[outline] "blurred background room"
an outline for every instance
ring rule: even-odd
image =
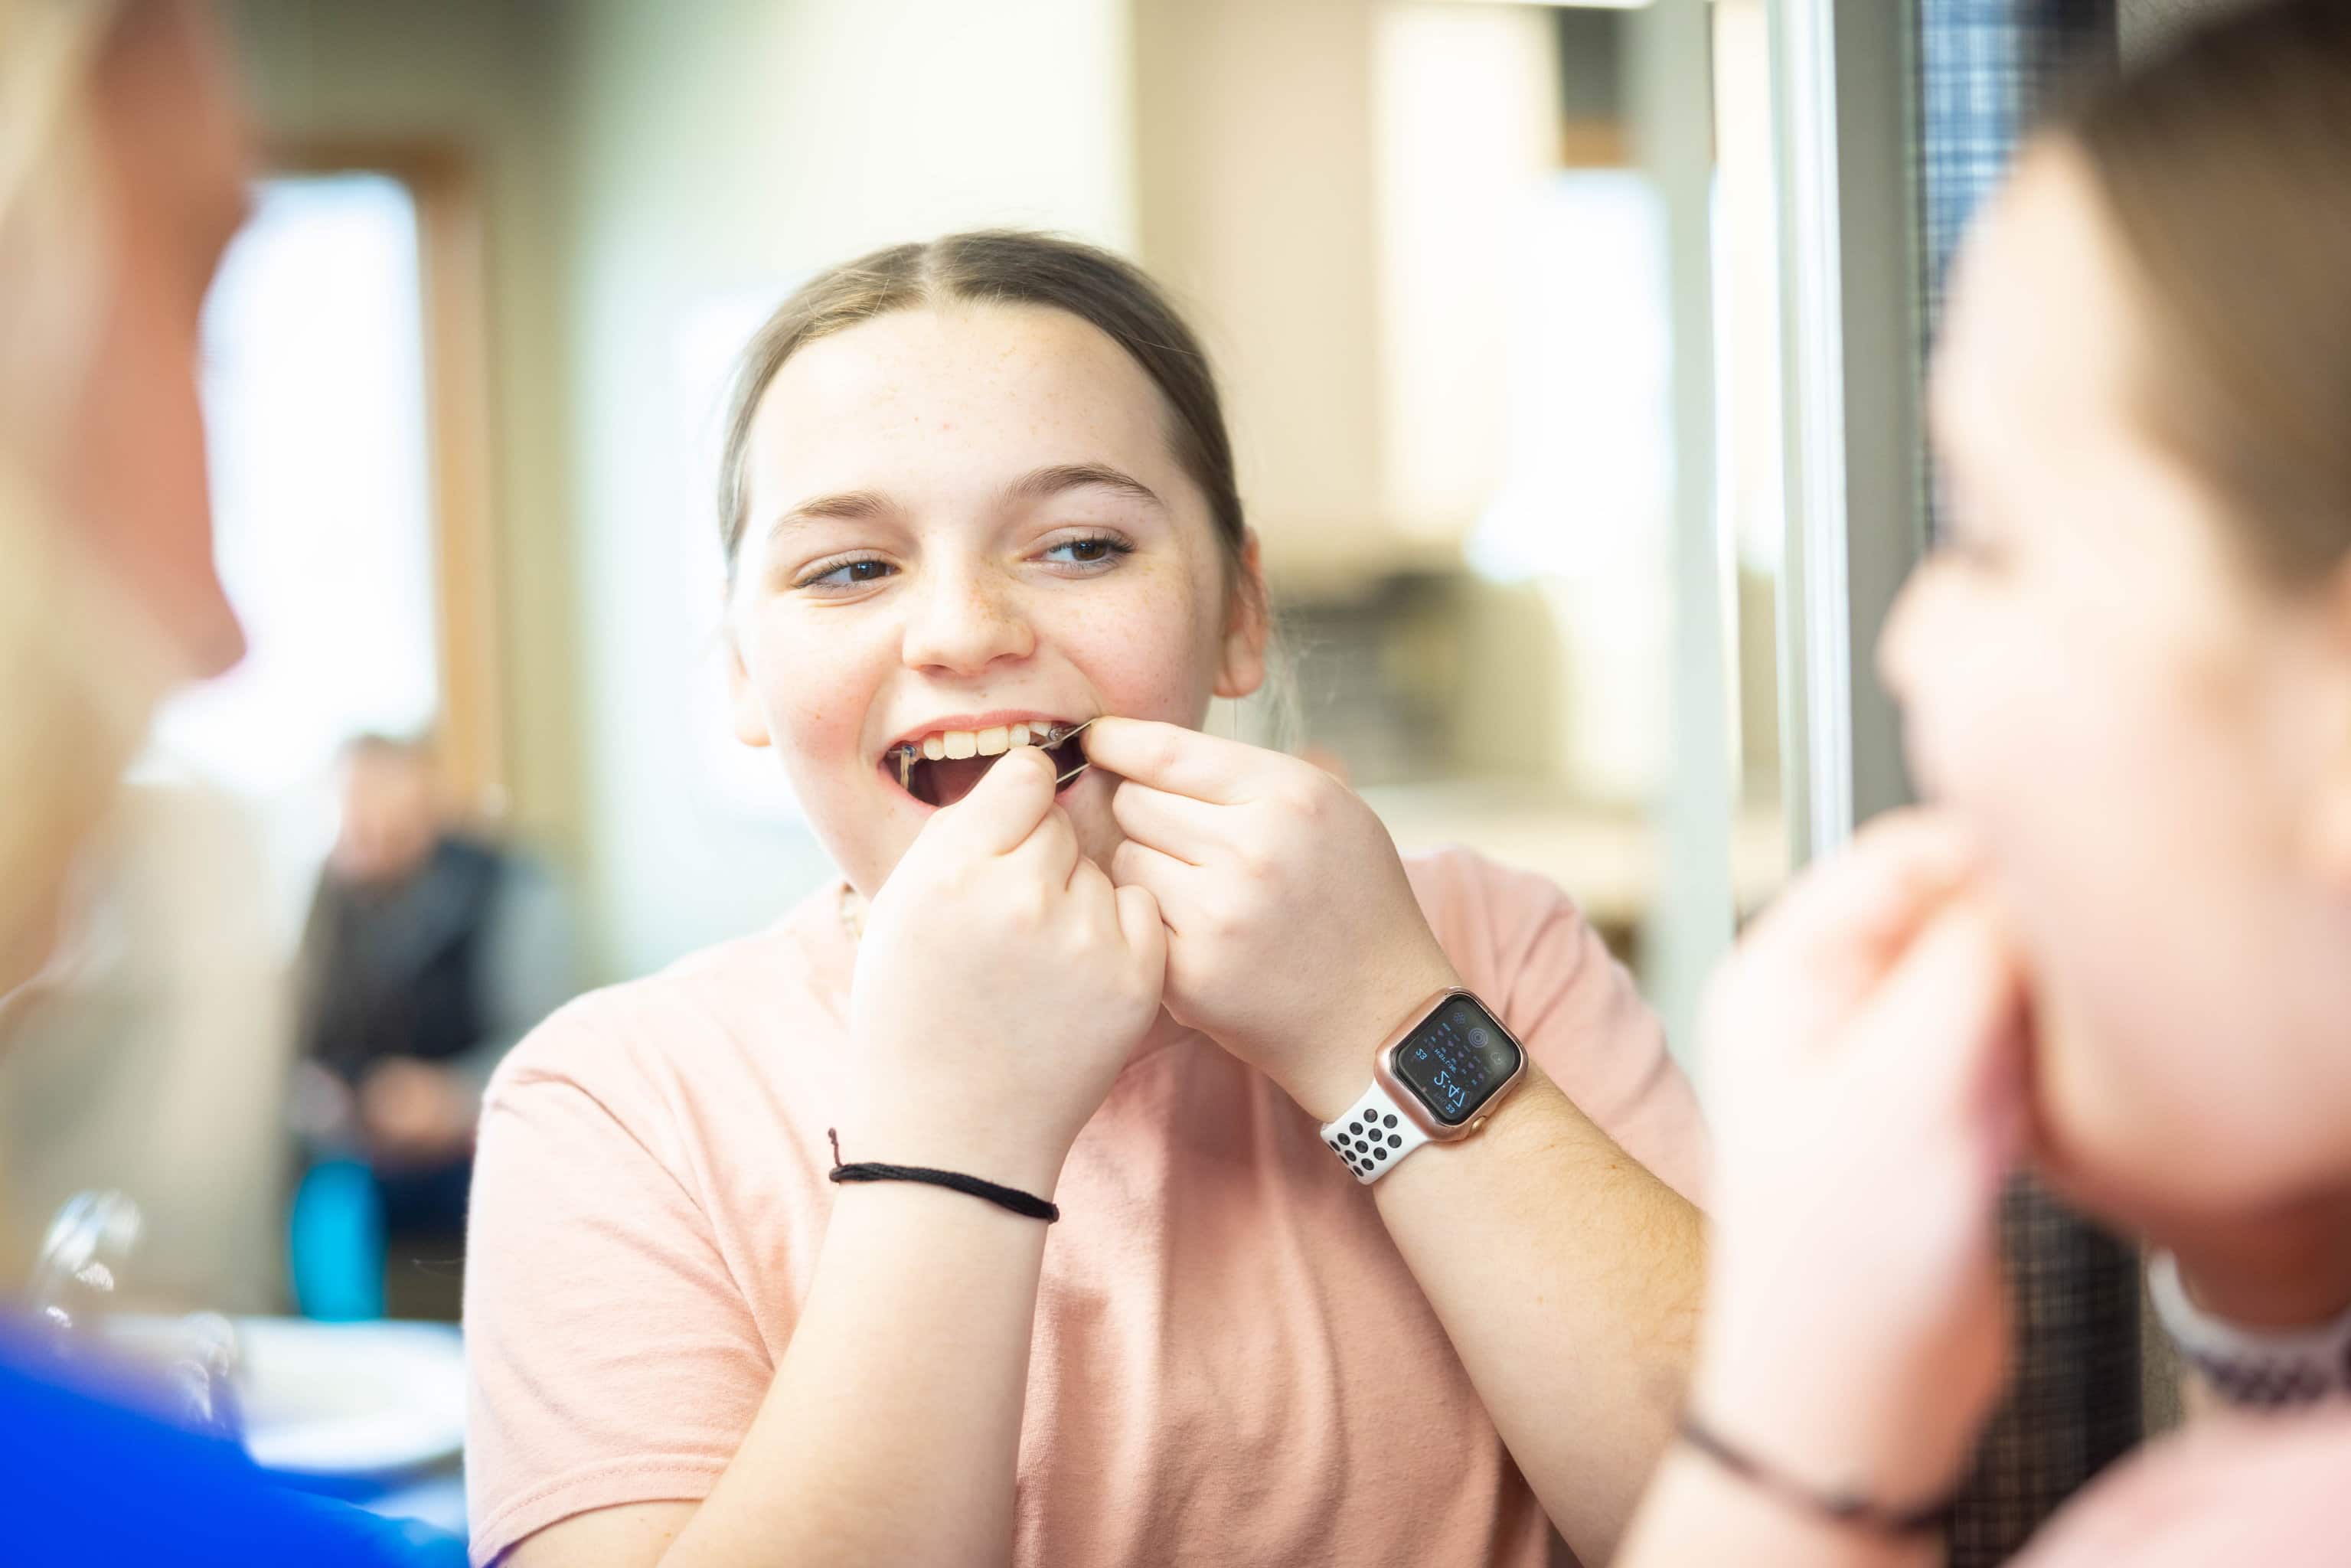
[[[1807,841],[1783,764],[1788,516],[1775,50],[1764,0],[1531,5],[1456,0],[231,0],[231,25],[266,167],[208,307],[203,356],[221,570],[251,640],[242,666],[170,706],[81,890],[73,952],[0,1062],[1,1263],[24,1279],[47,1242],[53,1287],[120,1310],[239,1313],[288,1423],[288,1468],[388,1473],[454,1464],[455,1339],[373,1341],[369,1360],[300,1332],[304,1322],[455,1317],[472,1105],[500,1050],[562,998],[770,922],[829,872],[772,759],[729,738],[716,661],[721,568],[711,500],[721,382],[751,328],[816,269],[883,244],[991,225],[1057,229],[1133,256],[1172,288],[1217,358],[1295,680],[1212,726],[1311,755],[1363,790],[1407,851],[1458,841],[1552,877],[1581,902],[1684,1042],[1700,976]],[[452,1517],[449,1488],[397,1505]]]
[[[252,641],[242,666],[166,711],[88,894],[89,941],[0,1074],[19,1262],[57,1203],[81,1187],[120,1187],[147,1213],[127,1292],[247,1311],[288,1306],[287,1209],[321,1113],[302,1002],[304,932],[351,807],[351,744],[421,745],[434,834],[505,846],[560,893],[564,936],[539,937],[539,1008],[771,920],[828,871],[770,759],[736,746],[718,712],[712,431],[726,368],[754,324],[814,269],[879,244],[991,224],[1059,229],[1134,255],[1185,301],[1217,356],[1294,670],[1294,700],[1215,716],[1230,732],[1308,749],[1369,796],[1406,848],[1460,841],[1552,876],[1578,897],[1675,1019],[1687,1017],[1687,969],[1782,876],[1773,614],[1781,522],[1769,64],[1762,0],[1639,8],[1392,0],[1049,0],[975,7],[908,0],[851,4],[244,0],[227,6],[267,167],[207,310],[204,373],[222,569]],[[1706,778],[1694,812],[1676,782],[1695,762]]]

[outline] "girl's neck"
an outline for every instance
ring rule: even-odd
[[[2269,1215],[2246,1218],[2159,1237],[2179,1259],[2186,1288],[2200,1308],[2246,1327],[2292,1329],[2328,1322],[2351,1307],[2351,1189],[2311,1197]]]

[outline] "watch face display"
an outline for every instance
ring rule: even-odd
[[[1395,1073],[1418,1096],[1440,1123],[1452,1127],[1468,1121],[1517,1071],[1522,1057],[1519,1047],[1481,1006],[1465,997],[1452,997],[1395,1048],[1393,1059]]]

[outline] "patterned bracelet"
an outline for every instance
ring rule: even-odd
[[[2351,1394],[2351,1309],[2317,1328],[2286,1331],[2248,1329],[2207,1314],[2189,1299],[2176,1258],[2168,1252],[2157,1252],[2148,1269],[2148,1288],[2158,1318],[2184,1360],[2194,1367],[2226,1405],[2245,1409],[2280,1409],[2309,1405]]]

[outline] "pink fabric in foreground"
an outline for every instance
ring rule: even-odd
[[[1055,1197],[1064,1211],[1048,1243],[1020,1457],[1015,1560],[1019,1564],[1392,1563],[1542,1568],[1548,1527],[1373,1207],[1304,1114],[1267,1081],[1196,1034],[1132,1063],[1075,1146]],[[619,1503],[705,1497],[757,1412],[808,1289],[832,1197],[825,1135],[857,1050],[843,1026],[852,955],[831,886],[768,932],[711,949],[656,977],[582,998],[542,1026],[505,1062],[486,1100],[468,1250],[466,1318],[472,1385],[467,1468],[475,1561],[486,1562],[557,1520]],[[1696,1102],[1629,979],[1567,899],[1546,881],[1452,851],[1410,862],[1415,891],[1453,962],[1559,1083],[1635,1157],[1692,1195],[1707,1157]]]
[[[2218,1415],[2203,1417],[2111,1469],[2053,1521],[2017,1560],[2017,1568],[2335,1568],[2351,1563],[2351,1413],[2336,1407],[2309,1413],[2273,1416]]]

